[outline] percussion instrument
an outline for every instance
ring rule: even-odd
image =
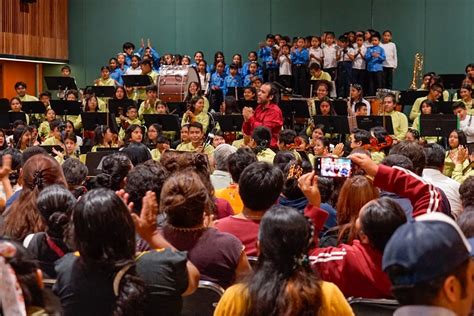
[[[158,90],[158,98],[163,101],[168,102],[183,102],[188,91],[189,84],[192,82],[200,82],[199,76],[195,68],[187,65],[169,66],[164,65],[160,67],[160,70],[158,74],[157,84]]]

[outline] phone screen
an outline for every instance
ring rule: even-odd
[[[350,177],[352,170],[352,161],[348,158],[323,157],[322,157],[316,158],[315,167],[318,175],[324,177]]]

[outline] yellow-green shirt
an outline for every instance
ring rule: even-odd
[[[443,174],[449,177],[452,177],[455,167],[455,165],[453,161],[450,156],[450,152],[457,153],[458,148],[457,150],[457,148],[450,151],[447,151],[445,157],[443,172]],[[469,162],[467,159],[460,168],[463,170],[469,166]]]
[[[352,316],[354,314],[349,304],[342,293],[336,285],[330,282],[321,281],[321,307],[318,315],[325,316]],[[249,295],[248,290],[244,284],[240,283],[228,288],[218,303],[214,312],[214,316],[228,316],[243,315],[249,302]]]
[[[139,108],[138,111],[138,118],[143,122],[144,120],[143,115],[146,114],[157,114],[155,108],[155,106],[150,104],[151,105],[147,106],[148,100],[146,100],[141,103]],[[158,98],[155,102],[155,103],[159,102]]]
[[[144,88],[140,88],[136,90],[136,94],[135,95],[134,100],[145,100],[146,98],[146,89]],[[151,71],[151,72],[147,74],[152,80],[152,85],[156,84],[158,76],[158,73],[154,71]],[[146,75],[144,74],[142,73],[142,75]]]
[[[380,164],[385,157],[385,153],[381,151],[373,151],[372,153],[371,151],[371,156],[372,160],[378,164]]]
[[[272,165],[273,165],[273,160],[275,156],[276,155],[274,151],[269,148],[267,148],[264,150],[259,152],[256,156],[258,161],[262,162],[266,162]]]
[[[413,122],[412,129],[419,130],[417,131],[421,132],[420,127],[420,120],[421,112]],[[437,141],[437,137],[435,136],[424,136],[426,137],[421,137],[426,140],[427,143],[436,143]]]
[[[179,150],[182,151],[196,152],[196,149],[190,141],[189,143],[181,145]],[[211,145],[207,145],[207,143],[204,148],[203,153],[210,155],[213,153],[214,149],[215,148]]]
[[[332,80],[330,74],[326,72],[322,71],[321,72],[319,76],[311,76],[311,80],[323,80],[330,81]]]
[[[75,119],[74,124],[74,128],[78,130],[83,128],[82,120],[82,116],[80,115]],[[99,109],[97,112],[102,113],[106,112],[105,111],[100,109],[100,106]],[[93,113],[91,112],[85,112],[88,113]],[[68,118],[70,119],[69,115]]]
[[[207,113],[207,112],[202,111],[197,115],[195,116],[196,122],[198,122],[202,124],[203,126],[203,131],[205,134],[207,130],[209,125],[209,117]],[[183,116],[181,124],[182,126],[188,123],[188,115],[185,113]]]
[[[177,151],[184,151],[182,148],[186,146],[186,145],[190,143],[188,142],[189,143],[185,143],[181,142],[181,143],[177,145],[176,150]]]
[[[53,136],[49,136],[51,137],[46,138],[42,145],[47,146],[51,146],[60,145],[62,144],[60,140]]]
[[[161,153],[158,149],[154,148],[156,149],[151,150],[151,155],[153,160],[158,161],[159,161],[161,157]]]
[[[389,113],[383,113],[386,115],[390,115],[392,119],[392,122],[394,134],[393,136],[398,140],[404,140],[407,132],[408,130],[408,120],[405,114],[394,110],[395,111],[393,111]]]
[[[91,148],[91,152],[97,152],[97,149],[100,148],[116,148],[119,146],[113,146],[115,145],[110,146],[106,145],[95,145]]]
[[[471,163],[466,167],[465,168],[466,163],[462,164],[456,164],[452,173],[452,178],[460,183],[463,183],[468,177],[473,176],[474,176],[474,169],[472,163]]]
[[[38,129],[38,133],[40,136],[41,137],[48,137],[48,136],[50,132],[50,126],[48,121],[45,121],[41,123]]]
[[[421,103],[425,100],[427,99],[426,95],[425,97],[421,97],[416,99],[414,103],[410,112],[409,117],[411,121],[414,121],[421,112]]]
[[[17,97],[23,102],[39,101],[40,100],[36,97],[31,95],[26,94],[22,97],[18,97],[20,96]]]
[[[99,86],[115,86],[115,80],[114,80],[111,78],[109,78],[104,80],[103,78],[99,78],[97,81],[96,85]]]
[[[139,119],[138,118],[131,120],[127,118],[126,121],[131,125],[135,124],[136,125],[142,126],[142,121]],[[124,140],[123,139],[125,136],[125,129],[121,128],[120,127],[119,136],[118,134],[119,138],[120,139]]]

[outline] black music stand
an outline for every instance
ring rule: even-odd
[[[152,84],[153,84],[152,79],[150,76],[146,75],[123,75],[122,78],[124,82],[124,85],[128,87],[141,87],[148,86]]]
[[[45,78],[44,76],[48,90],[70,90],[72,89],[77,90],[77,86],[74,78],[73,77],[53,76],[46,76]]]
[[[334,101],[330,101],[332,105],[332,107],[336,113],[336,115],[344,116],[348,116],[347,101],[343,100],[332,100]],[[318,101],[315,101],[315,106],[317,115],[321,115],[320,105],[322,101]]]
[[[389,135],[393,135],[394,134],[392,118],[388,115],[384,115],[386,116],[356,116],[357,126],[359,129],[363,129],[364,130],[369,131],[374,127],[380,126],[385,128]]]
[[[451,101],[437,101],[439,102],[434,102],[434,106],[433,113],[442,114],[451,114],[453,113],[453,109],[452,107],[455,102]]]
[[[53,156],[57,156],[56,155],[53,151],[53,149],[54,149],[59,152],[63,152],[65,150],[59,145],[41,145],[39,146],[46,150],[47,153]]]
[[[306,100],[283,100],[278,103],[283,115],[283,117],[286,121],[291,120],[289,124],[285,124],[290,127],[288,128],[294,129],[295,122],[295,118],[310,118],[310,115],[307,102]]]
[[[6,130],[10,130],[12,127],[15,121],[21,120],[22,121],[26,124],[27,122],[26,118],[26,114],[23,112],[7,112],[7,113],[0,115],[0,128]]]
[[[108,104],[108,106],[109,112],[115,114],[116,117],[120,117],[121,112],[124,116],[129,106],[136,105],[134,100],[130,99],[124,99],[120,100],[114,99],[109,99]]]
[[[116,147],[98,147],[96,148],[97,152],[109,151],[110,152],[116,152],[120,150],[122,148]]]
[[[80,154],[86,154],[90,152],[91,152],[91,150],[93,146],[89,145],[82,145],[84,146],[80,146]]]
[[[428,90],[423,90],[413,91],[408,90],[404,91],[400,91],[400,93],[399,104],[404,105],[413,105],[416,99],[427,96],[429,92]]]
[[[176,115],[170,114],[172,115],[166,114],[144,114],[143,117],[145,122],[145,126],[148,127],[153,124],[159,124],[162,128],[163,131],[175,131],[178,133],[180,130],[180,124],[178,116]]]
[[[258,104],[256,100],[247,100],[241,99],[237,101],[238,106],[240,111],[242,111],[244,107],[250,107],[254,109],[258,106]]]
[[[102,172],[102,170],[98,168],[103,159],[107,156],[114,153],[115,151],[108,150],[108,151],[87,152],[86,157],[86,165],[89,171],[88,176],[96,176]]]
[[[216,114],[212,117],[219,123],[220,128],[222,132],[236,132],[241,130],[244,122],[243,116],[241,115],[236,114],[226,115]]]
[[[438,75],[441,77],[445,89],[449,89],[454,90],[460,88],[462,84],[462,81],[466,78],[466,74],[442,74]]]
[[[84,112],[80,114],[81,116],[82,122],[84,130],[90,131],[94,131],[96,127],[102,125],[106,125],[112,129],[110,130],[118,131],[118,127],[115,118],[111,113],[95,112]]]
[[[10,107],[9,100],[5,98],[0,98],[0,113],[5,113],[9,112],[11,108]]]
[[[439,143],[441,137],[447,139],[452,131],[458,128],[458,119],[456,115],[452,114],[434,114],[426,115],[422,114],[420,117],[420,136],[436,136]]]
[[[168,109],[170,114],[175,114],[181,117],[183,116],[183,115],[187,110],[187,103],[185,102],[167,102]]]
[[[109,98],[113,98],[115,93],[115,87],[113,86],[87,86],[85,90],[90,89],[90,90],[96,97]]]
[[[320,124],[324,125],[324,133],[330,133],[332,138],[335,133],[339,134],[339,143],[342,139],[342,134],[350,134],[349,120],[347,116],[323,116],[317,115],[312,117],[315,125],[319,125]]]
[[[226,93],[226,96],[231,96],[235,98],[237,100],[243,99],[243,96],[244,88],[240,87],[229,87]]]
[[[25,113],[32,114],[45,114],[46,108],[44,104],[40,101],[24,101],[26,102],[22,102],[22,109]]]
[[[64,120],[67,121],[67,115],[71,115],[75,116],[80,115],[82,106],[81,102],[77,101],[57,100],[51,100],[50,102],[51,108],[55,111],[56,115],[65,116]]]

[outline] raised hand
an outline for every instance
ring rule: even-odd
[[[314,171],[303,175],[298,179],[298,186],[308,200],[310,204],[316,207],[319,207],[321,203],[321,197],[318,185],[318,177],[316,176]]]
[[[349,156],[349,157],[352,161],[354,163],[361,167],[364,171],[365,170],[366,174],[373,177],[377,174],[379,166],[369,157],[364,154],[356,153]]]

